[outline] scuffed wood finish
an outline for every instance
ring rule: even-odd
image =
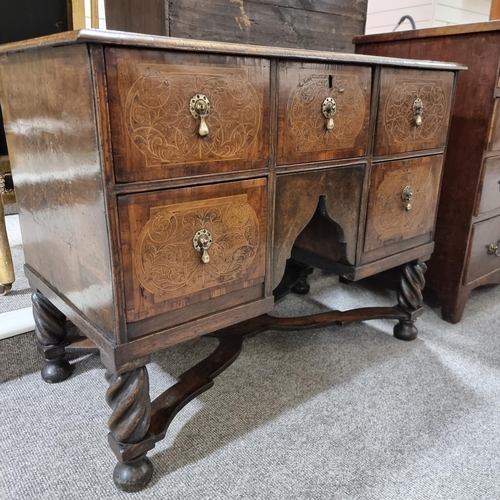
[[[156,192],[119,197],[122,257],[124,266],[127,320],[131,322],[185,307],[256,285],[264,282],[267,221],[267,179],[256,179],[247,181]],[[211,245],[208,249],[209,262],[203,264],[200,253],[193,246],[193,238],[199,230],[208,231],[212,239]],[[180,324],[190,319],[190,314],[182,314],[176,319]],[[259,297],[263,296],[262,285]]]
[[[290,258],[293,245],[299,235],[304,231],[308,232],[307,225],[313,218],[320,203],[320,197],[324,197],[324,209],[329,219],[327,223],[331,234],[327,236],[326,244],[316,249],[320,253],[326,253],[326,257],[337,260],[334,243],[332,250],[328,249],[331,237],[335,243],[338,234],[342,234],[343,249],[341,255],[349,264],[355,264],[355,257],[358,225],[361,206],[361,195],[365,170],[365,166],[356,166],[290,175],[282,175],[277,177],[275,228],[273,260],[273,289],[279,284],[285,270],[286,260]],[[298,241],[298,245],[313,250],[308,244],[304,242],[305,238]],[[314,232],[316,227],[312,226],[310,231]],[[324,235],[320,238],[324,241]]]
[[[400,70],[396,69],[383,69],[381,73],[381,82],[379,110],[376,136],[375,155],[383,155],[425,149],[442,148],[446,143],[450,113],[452,92],[454,81],[453,75],[448,73]],[[421,99],[423,106],[421,117],[422,121],[421,125],[417,126],[413,106],[416,99]]]
[[[111,122],[116,176],[118,182],[193,176],[266,167],[267,153],[269,115],[269,61],[262,59],[240,59],[208,54],[110,49],[106,53]],[[209,132],[204,138],[199,135],[200,121],[194,118],[190,111],[190,100],[201,93],[210,100],[210,113],[206,119]]]
[[[488,157],[498,156],[500,130],[498,116],[498,77],[500,54],[500,22],[485,23],[437,28],[355,38],[356,50],[359,54],[395,57],[409,57],[419,60],[430,60],[453,61],[468,66],[468,71],[462,72],[458,78],[452,116],[435,232],[435,249],[426,274],[427,286],[435,291],[442,306],[442,317],[453,324],[460,321],[468,297],[472,289],[481,285],[500,282],[500,273],[494,272],[481,276],[468,284],[468,271],[474,225],[500,214],[495,198],[499,179],[495,179],[495,160]]]
[[[111,277],[111,264],[100,161],[100,154],[96,129],[91,70],[87,49],[83,44],[2,55],[0,59],[1,70],[3,114],[11,164],[18,202],[26,265],[50,283],[94,324],[112,337],[115,331]]]
[[[364,251],[368,252],[383,246],[387,246],[397,242],[408,240],[423,235],[427,236],[427,242],[432,241],[432,233],[434,225],[441,172],[442,156],[433,156],[416,159],[379,163],[372,166],[370,193],[368,207],[364,245]],[[411,189],[412,197],[409,202],[411,206],[407,211],[407,203],[403,200],[402,193],[407,186]]]
[[[194,0],[105,0],[107,29],[110,29],[196,39],[287,47],[296,47],[320,50],[332,50],[352,52],[351,37],[363,33],[366,16],[367,0],[337,0],[333,2],[324,0],[311,2],[306,0],[251,0],[206,0],[202,5]]]
[[[310,161],[316,161],[363,156],[367,153],[368,127],[370,115],[371,79],[371,68],[351,66],[297,63],[293,64],[282,62],[279,68],[279,81],[278,156],[277,165]],[[322,105],[325,98],[333,98],[337,107],[333,117],[334,125],[333,130],[327,130],[327,121],[322,112]]]

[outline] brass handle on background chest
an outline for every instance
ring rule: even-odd
[[[195,119],[200,120],[200,124],[198,130],[198,134],[202,137],[208,135],[209,131],[206,121],[206,119],[210,113],[210,101],[205,95],[201,94],[197,94],[191,98],[190,103],[190,111],[192,115]]]
[[[500,253],[498,243],[496,244],[498,245],[490,244],[487,247],[487,251],[489,255],[495,255],[496,257],[500,257]]]
[[[424,109],[424,105],[422,100],[418,97],[413,103],[413,108],[414,120],[415,126],[420,127],[422,124],[422,114]]]
[[[337,111],[336,107],[336,103],[334,99],[330,97],[328,97],[323,100],[322,105],[322,114],[327,120],[326,128],[329,131],[333,130],[334,126],[334,120],[333,118]]]
[[[411,205],[410,201],[412,200],[413,195],[411,186],[405,186],[405,187],[402,192],[401,198],[405,204],[405,208],[406,212],[411,210]]]
[[[210,260],[209,256],[208,251],[212,243],[212,237],[211,232],[205,229],[201,229],[194,234],[193,241],[193,246],[195,250],[201,253],[201,260],[203,264],[207,264]]]

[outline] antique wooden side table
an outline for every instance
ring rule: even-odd
[[[299,330],[374,318],[396,319],[394,334],[398,339],[411,340],[418,334],[414,322],[421,313],[425,263],[433,251],[434,222],[455,83],[460,67],[454,64],[206,42],[121,33],[83,30],[0,47],[1,102],[18,201],[27,272],[32,287],[37,339],[46,362],[41,375],[46,382],[60,382],[70,375],[66,320],[72,321],[99,350],[109,384],[106,399],[111,408],[109,442],[118,459],[113,478],[118,487],[128,491],[140,490],[152,476],[152,465],[146,455],[164,435],[172,419],[185,404],[212,385],[212,379],[235,361],[245,336],[267,329]],[[295,318],[272,318],[273,292],[282,280],[293,245],[307,263],[308,256],[353,281],[396,266],[402,267],[396,307],[374,307]],[[220,338],[218,349],[182,376],[178,382],[151,403],[146,366],[153,352],[208,333]]]
[[[459,78],[450,127],[449,146],[444,168],[442,192],[439,203],[435,237],[436,246],[427,273],[427,284],[436,292],[442,307],[442,318],[449,322],[456,323],[461,319],[467,299],[474,288],[485,284],[500,283],[500,154],[500,81],[499,77],[500,43],[500,21],[355,37],[356,51],[363,54],[454,61],[465,64],[470,69]]]

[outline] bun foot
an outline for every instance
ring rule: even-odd
[[[58,383],[63,381],[69,377],[73,373],[74,367],[65,359],[56,359],[54,360],[47,360],[45,365],[41,371],[41,375],[43,380],[48,383]]]
[[[413,321],[399,321],[394,327],[393,333],[395,337],[401,340],[407,341],[411,341],[416,339],[418,335],[418,330],[415,326]]]
[[[296,294],[305,295],[309,293],[310,289],[310,285],[308,282],[307,277],[302,277],[296,285],[291,288],[292,292]]]
[[[149,458],[145,455],[144,455],[136,459],[125,463],[118,462],[114,468],[113,477],[115,485],[121,490],[127,492],[136,492],[143,489],[151,479],[153,471],[153,466]]]

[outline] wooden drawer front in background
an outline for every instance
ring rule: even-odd
[[[225,308],[237,305],[243,301],[254,300],[262,297],[265,269],[267,198],[267,180],[262,178],[252,180],[123,196],[119,197],[119,214],[127,312],[127,321],[132,322],[158,314],[179,309],[210,299],[210,303],[222,297]],[[202,253],[194,248],[193,239],[199,231],[207,233],[212,242],[207,251],[209,262],[202,262]],[[254,292],[242,294],[238,291],[254,287]],[[189,314],[183,321],[191,320],[193,315]]]
[[[366,155],[370,108],[371,82],[371,69],[367,67],[303,63],[281,63],[279,71],[278,165],[282,165],[307,161],[318,161],[361,156]],[[333,129],[327,130],[328,120],[322,112],[323,101],[327,98],[333,99],[335,108],[333,116]]]
[[[500,100],[498,97],[494,102],[493,112],[490,124],[490,130],[488,142],[488,150],[495,151],[500,149],[500,113],[499,109],[500,105]]]
[[[380,155],[444,147],[446,142],[454,78],[453,73],[417,70],[404,70],[389,68],[384,68],[381,73],[380,97],[376,136],[375,154]]]
[[[489,248],[490,245],[500,247],[500,217],[496,217],[473,225],[471,246],[469,264],[466,281],[466,284],[500,269],[500,257],[495,256],[497,251],[500,256],[500,251],[493,248]]]
[[[428,235],[427,241],[419,242],[424,243],[432,241],[432,232],[434,224],[441,174],[442,156],[431,156],[415,159],[387,162],[374,164],[372,168],[371,181],[364,247],[365,252],[424,235]],[[403,199],[403,194],[411,191],[411,198],[408,202]]]
[[[500,157],[491,157],[484,160],[483,170],[482,187],[478,206],[476,210],[475,215],[481,214],[500,208]]]
[[[208,54],[120,49],[108,48],[106,52],[109,100],[115,170],[117,182],[184,177],[265,167],[268,159],[269,67],[269,60],[253,58],[240,58]],[[209,133],[203,137],[199,132],[201,120],[193,115],[190,109],[190,100],[200,101],[196,96],[205,96],[209,103],[209,114],[204,118]]]

